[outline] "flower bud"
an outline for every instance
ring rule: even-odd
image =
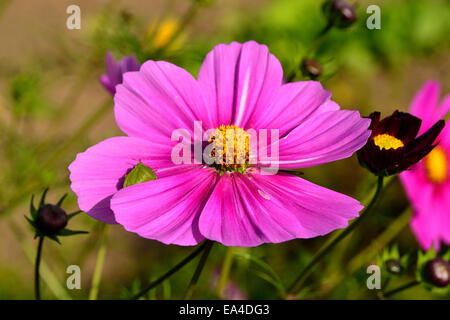
[[[304,75],[307,76],[312,79],[316,79],[317,78],[322,74],[323,70],[322,66],[319,63],[319,62],[313,59],[309,59],[305,58],[302,62],[301,69]]]
[[[44,204],[38,211],[36,222],[38,228],[44,232],[48,234],[54,234],[61,230],[65,228],[68,220],[66,212],[58,206],[50,204]]]
[[[328,1],[324,4],[322,9],[330,24],[339,28],[346,28],[352,25],[356,20],[356,15],[355,10],[353,6],[347,2],[343,0],[331,0],[333,1]]]
[[[428,262],[426,268],[429,281],[433,284],[438,287],[444,287],[450,284],[450,262],[446,261],[440,257],[438,257],[433,259]]]
[[[396,259],[390,259],[385,262],[388,272],[392,274],[397,274],[401,273],[403,268],[400,261]]]

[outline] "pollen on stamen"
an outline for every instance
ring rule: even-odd
[[[230,171],[245,172],[249,164],[249,149],[250,135],[246,133],[246,131],[234,125],[221,125],[214,133],[208,141],[213,144],[213,148],[211,152],[212,156],[216,161],[211,165],[221,172]]]
[[[381,134],[374,137],[374,144],[380,148],[380,150],[386,149],[384,150],[394,149],[394,150],[404,146],[404,143],[399,139],[395,137],[388,134]]]

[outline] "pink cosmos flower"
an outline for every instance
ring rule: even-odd
[[[401,181],[412,204],[414,211],[414,215],[410,223],[412,229],[419,243],[424,249],[428,249],[433,245],[435,249],[439,249],[441,241],[450,245],[450,178],[449,174],[450,146],[450,126],[446,125],[435,141],[440,143],[430,153],[427,157],[408,171],[403,172],[400,176]],[[445,117],[450,110],[450,95],[446,96],[439,106],[439,100],[441,88],[438,82],[428,81],[414,98],[410,107],[410,113],[422,119],[422,123],[419,134],[425,132],[437,121]]]
[[[134,55],[127,56],[116,62],[111,52],[107,52],[105,58],[106,70],[106,74],[104,74],[100,77],[100,81],[105,88],[113,95],[115,94],[117,85],[122,83],[123,75],[126,72],[135,71],[139,70],[140,66]]]
[[[262,175],[259,165],[249,167],[244,170],[230,167],[225,170],[203,164],[174,164],[171,158],[172,149],[179,142],[170,140],[173,130],[184,128],[193,136],[193,121],[202,121],[203,130],[218,128],[222,125],[232,125],[242,132],[248,129],[279,129],[279,170],[314,166],[349,157],[366,143],[369,136],[370,119],[362,119],[357,111],[340,110],[338,105],[330,100],[331,94],[322,88],[319,82],[309,81],[283,84],[282,66],[266,47],[251,41],[243,44],[235,43],[218,45],[206,56],[196,81],[187,71],[165,61],[146,61],[138,72],[129,72],[124,75],[123,83],[115,88],[115,113],[117,124],[127,136],[110,138],[79,154],[69,168],[72,189],[77,195],[80,208],[94,218],[107,223],[119,223],[127,230],[149,239],[154,239],[167,244],[194,245],[207,238],[229,246],[256,246],[266,242],[277,243],[297,238],[312,238],[348,226],[348,220],[356,218],[362,207],[359,202],[347,196],[319,186],[293,175],[281,172],[274,175]],[[158,179],[123,188],[124,177],[139,161],[153,169]]]

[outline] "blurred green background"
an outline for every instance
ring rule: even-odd
[[[37,242],[22,215],[28,214],[28,203],[32,194],[40,194],[47,186],[51,187],[48,200],[56,201],[63,193],[70,192],[64,207],[68,212],[77,210],[76,199],[70,189],[67,168],[77,153],[106,138],[121,134],[114,122],[112,99],[97,80],[104,71],[104,53],[110,49],[116,58],[135,53],[141,63],[149,59],[167,60],[184,68],[196,76],[204,56],[218,43],[252,40],[266,44],[281,62],[286,75],[296,73],[296,81],[303,78],[298,66],[326,23],[321,11],[321,0],[226,0],[76,1],[81,8],[81,30],[66,29],[66,8],[73,2],[64,0],[28,1],[1,0],[0,8],[0,299],[33,299],[33,263]],[[354,1],[359,21],[347,30],[332,29],[312,56],[323,65],[324,72],[319,79],[343,108],[360,110],[363,116],[377,109],[386,115],[396,109],[406,111],[414,94],[428,78],[441,81],[444,93],[450,91],[450,2],[443,0]],[[98,298],[127,298],[151,279],[155,279],[194,249],[164,245],[127,232],[119,225],[110,227],[106,233],[102,224],[83,214],[71,221],[70,228],[87,230],[91,233],[62,239],[62,246],[46,240],[43,256],[42,296],[49,299],[88,299],[101,241],[106,238],[106,252]],[[376,261],[376,255],[396,242],[402,254],[419,248],[408,226],[409,215],[408,202],[398,181],[394,179],[387,186],[375,211],[354,234],[341,244],[315,268],[298,297],[309,299],[374,299],[378,292],[366,288],[366,267]],[[241,296],[253,299],[273,299],[279,297],[272,278],[265,269],[269,265],[284,284],[289,284],[317,250],[331,235],[309,240],[300,240],[239,250],[233,261],[230,282],[239,289]],[[304,178],[352,196],[366,203],[375,179],[358,166],[356,158],[352,158],[306,170]],[[216,244],[193,298],[217,298],[215,282],[228,249]],[[195,266],[193,262],[150,294],[148,298],[182,298]],[[73,264],[80,265],[82,272],[81,290],[66,290],[66,267]],[[381,9],[381,30],[368,30],[366,7],[376,3]],[[393,297],[412,299],[442,298],[417,287]],[[389,282],[390,289],[412,279],[413,270]]]

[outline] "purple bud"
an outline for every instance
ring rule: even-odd
[[[428,277],[431,283],[438,287],[444,287],[450,284],[450,262],[446,261],[440,257],[438,257],[433,259],[428,262],[426,268]]]
[[[66,212],[58,206],[50,204],[46,204],[39,209],[37,216],[36,222],[38,229],[45,233],[50,234],[54,234],[63,229],[64,229],[68,221]]]
[[[127,72],[136,71],[140,70],[140,65],[134,55],[126,56],[117,62],[115,61],[113,56],[111,52],[107,52],[105,58],[106,70],[106,74],[104,74],[100,77],[100,81],[107,90],[113,95],[115,94],[116,90],[116,85],[121,84],[123,80],[123,74]]]
[[[319,63],[319,62],[313,59],[307,59],[307,58],[302,61],[301,69],[304,75],[307,76],[312,79],[316,79],[317,78],[322,74],[323,70],[322,66]]]
[[[354,7],[350,4],[344,0],[333,0],[325,3],[323,7],[323,11],[325,15],[329,21],[329,23],[338,28],[346,28],[353,24],[356,20],[356,15]]]

